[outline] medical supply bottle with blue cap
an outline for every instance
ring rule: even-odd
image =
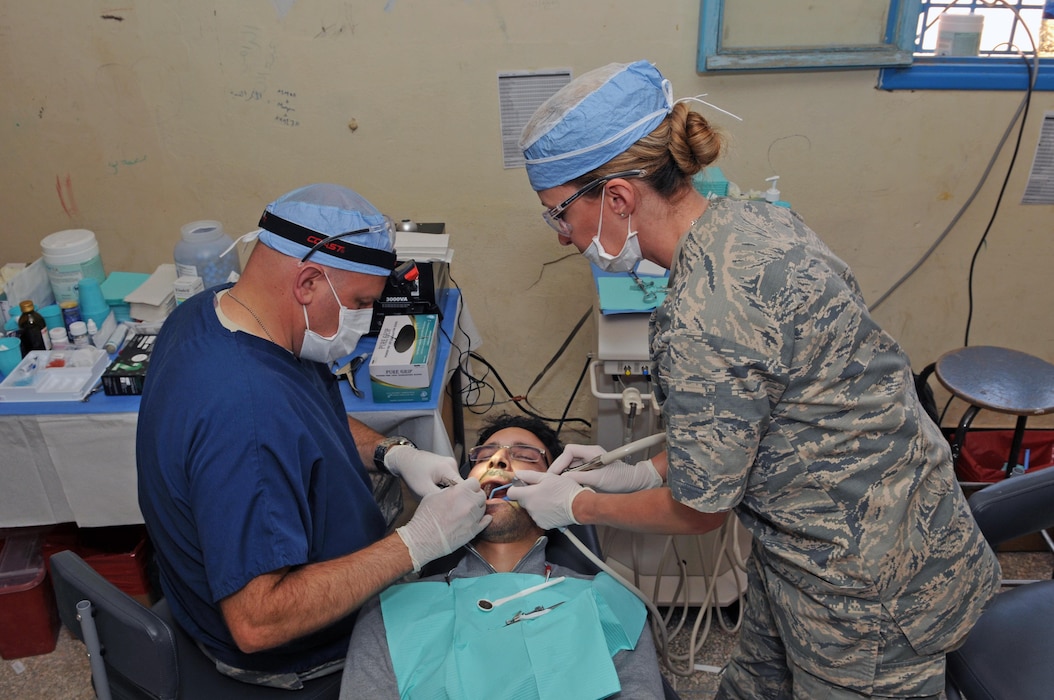
[[[237,251],[232,249],[233,239],[225,233],[220,222],[211,220],[203,220],[185,224],[181,229],[181,239],[175,247],[174,256],[177,272],[180,277],[201,277],[205,289],[229,281],[232,274],[236,275],[240,273],[240,264]]]

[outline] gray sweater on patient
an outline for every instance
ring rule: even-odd
[[[352,635],[342,679],[340,698],[346,700],[400,698],[388,646],[379,597],[374,597],[361,608]],[[612,658],[622,687],[621,692],[611,697],[629,700],[650,699],[663,700],[663,690],[656,651],[649,627],[645,625],[635,649],[620,651]],[[427,581],[485,576],[497,572],[470,546],[465,546],[463,557],[448,574],[421,579]],[[514,573],[544,574],[546,537],[543,536],[513,570]],[[592,578],[561,566],[553,566],[552,575],[587,579]]]

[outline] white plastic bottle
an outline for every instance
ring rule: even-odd
[[[73,347],[81,347],[90,345],[86,323],[82,321],[76,321],[70,324],[69,333]]]
[[[978,56],[983,27],[984,16],[979,14],[962,14],[947,12],[940,15],[938,22],[938,30],[935,56]]]
[[[226,282],[231,274],[241,272],[237,252],[232,250],[225,255],[221,255],[233,242],[218,221],[205,220],[188,223],[181,228],[181,239],[174,249],[174,257],[178,276],[201,277],[205,289]]]
[[[766,201],[770,203],[776,203],[780,198],[780,192],[776,186],[780,177],[777,175],[766,178],[766,182],[770,182],[770,187],[766,191],[764,196]]]
[[[63,350],[69,347],[69,342],[66,330],[64,327],[49,329],[49,333],[53,350]]]

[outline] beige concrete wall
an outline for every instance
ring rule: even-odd
[[[543,267],[567,254],[543,223],[523,170],[502,168],[497,79],[498,72],[569,67],[577,74],[610,61],[652,60],[672,81],[676,97],[698,94],[745,118],[742,124],[715,113],[712,121],[728,129],[730,147],[718,166],[744,189],[765,187],[764,178],[778,173],[783,196],[856,272],[869,299],[877,299],[927,249],[971,194],[1022,96],[1003,92],[881,92],[875,70],[718,76],[696,74],[698,0],[656,0],[648,3],[607,0],[381,0],[361,2],[271,0],[83,2],[0,2],[0,155],[0,209],[3,213],[0,261],[29,261],[39,256],[39,239],[63,228],[86,227],[97,233],[106,269],[146,271],[171,260],[181,224],[201,218],[219,219],[232,234],[251,230],[268,200],[308,182],[330,181],[352,186],[394,218],[446,222],[456,252],[452,269],[484,339],[483,352],[514,391],[524,392],[593,300],[587,265],[579,256]],[[975,267],[971,344],[1004,344],[1054,360],[1054,329],[1048,308],[1053,245],[1051,207],[1019,205],[1045,110],[1054,109],[1054,96],[1036,95],[1003,203]],[[903,344],[918,369],[964,340],[970,258],[990,218],[1012,151],[1013,138],[972,206],[928,263],[874,314]],[[595,338],[589,323],[550,375],[530,392],[535,407],[559,416]],[[596,403],[581,397],[570,414],[590,417]]]

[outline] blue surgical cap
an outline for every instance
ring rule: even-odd
[[[267,205],[261,221],[260,243],[291,257],[302,258],[312,247],[267,229],[269,214],[318,234],[320,239],[339,234],[365,229],[366,231],[339,239],[343,243],[389,253],[394,250],[394,230],[390,219],[381,213],[363,197],[351,189],[337,185],[324,183],[308,185],[288,193]],[[329,267],[379,276],[389,276],[391,267],[346,259],[327,253],[325,248],[321,248],[311,255],[310,260]]]
[[[599,167],[624,152],[637,141],[655,129],[673,108],[671,83],[647,60],[632,63],[614,63],[589,71],[562,88],[539,107],[522,132],[520,146],[524,153],[527,173],[533,190],[538,191],[564,184]]]

